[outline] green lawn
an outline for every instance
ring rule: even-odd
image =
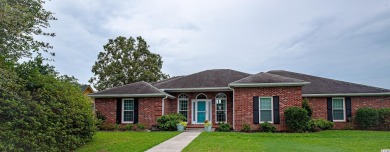
[[[239,133],[232,132],[226,133],[216,132],[208,133],[204,132],[182,151],[273,151],[284,151],[282,152],[291,151],[343,151],[369,151],[380,152],[381,149],[390,149],[390,131],[358,131],[336,130],[325,131],[314,133]]]
[[[144,151],[180,133],[181,132],[98,132],[91,141],[76,151],[83,152],[91,152],[126,151]]]

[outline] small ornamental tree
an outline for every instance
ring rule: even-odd
[[[307,124],[310,120],[310,116],[309,118],[308,113],[305,109],[298,107],[288,107],[284,112],[286,124],[289,130],[293,132],[302,132],[306,130]]]
[[[304,108],[308,113],[308,115],[311,119],[312,115],[312,109],[309,104],[309,100],[306,98],[304,98],[302,102],[302,108]]]

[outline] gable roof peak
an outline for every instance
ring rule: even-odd
[[[243,78],[251,75],[251,74],[229,69],[209,69],[211,70],[206,70],[195,73],[189,75],[183,76],[176,78],[159,82],[160,83],[154,83],[153,85],[158,88],[161,89],[169,89],[190,88],[212,88],[223,87],[227,88],[229,83],[230,83]]]
[[[241,79],[234,82],[232,83],[299,83],[304,82],[306,81],[294,78],[283,76],[278,75],[269,73],[261,72],[260,73],[249,76]]]

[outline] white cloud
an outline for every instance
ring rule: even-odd
[[[390,74],[383,69],[390,69],[390,54],[389,50],[390,46],[387,41],[390,37],[389,22],[390,11],[387,1],[311,1],[307,0],[293,1],[253,1],[249,0],[239,1],[204,1],[182,1],[178,0],[170,1],[115,1],[54,1],[48,2],[48,9],[56,13],[59,20],[54,23],[52,29],[58,36],[53,39],[54,50],[58,55],[56,65],[61,73],[74,75],[85,83],[92,74],[90,70],[98,53],[109,38],[114,38],[118,36],[141,36],[151,45],[151,51],[162,55],[164,62],[163,71],[171,75],[178,75],[189,74],[202,70],[216,68],[229,68],[251,73],[275,69],[283,69],[312,74],[390,88],[390,80],[386,79]],[[379,81],[372,81],[371,78]]]

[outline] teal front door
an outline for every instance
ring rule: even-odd
[[[206,101],[198,101],[197,104],[197,123],[203,123],[206,119]]]

